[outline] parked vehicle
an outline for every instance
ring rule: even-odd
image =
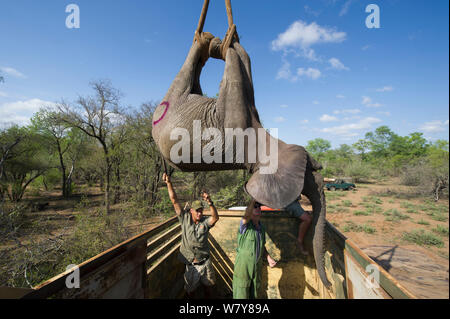
[[[341,179],[337,179],[336,181],[324,184],[328,191],[334,191],[338,189],[347,190],[352,190],[357,187],[356,186],[356,185],[352,183],[349,183]]]

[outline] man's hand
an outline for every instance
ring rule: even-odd
[[[167,184],[170,183],[170,177],[165,173],[164,172],[162,177],[163,181]]]
[[[210,225],[212,228],[219,219],[218,213],[209,195],[206,191],[202,190],[201,192],[201,196],[203,200],[207,202],[210,208],[211,217],[210,218]]]
[[[202,191],[202,194],[201,195],[203,200],[209,203],[210,202],[211,202],[210,196],[209,195],[206,191]]]
[[[272,268],[276,266],[277,262],[268,254],[267,255],[267,260],[269,264],[270,267]]]

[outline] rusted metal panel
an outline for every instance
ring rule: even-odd
[[[172,225],[163,231],[161,235],[151,237],[148,241],[147,248],[148,251],[152,251],[156,249],[170,240],[181,232],[181,226],[179,223],[175,223],[177,224]]]
[[[33,289],[29,288],[20,288],[8,287],[0,286],[0,299],[18,299],[24,296],[33,291]]]
[[[345,251],[345,257],[347,277],[347,286],[349,290],[348,292],[349,296],[353,299],[390,299],[390,297],[377,283],[372,281],[365,269],[354,259],[352,255]]]
[[[72,289],[64,288],[51,297],[58,298],[69,299],[85,299],[118,298],[125,299],[135,295],[137,292],[142,291],[142,276],[141,265],[145,262],[146,250],[145,242],[141,242],[141,245],[130,250],[104,264],[95,271],[81,278],[79,289]]]
[[[383,289],[391,298],[400,299],[417,299],[417,297],[404,287],[392,276],[384,269],[375,262],[357,246],[351,240],[347,239],[346,242],[346,247],[344,251],[351,255],[363,269],[366,269],[369,265],[377,271],[379,275],[379,284]]]
[[[144,251],[142,252],[143,260],[142,265],[145,265],[146,247],[148,238],[153,236],[177,222],[177,217],[175,216],[165,222],[155,226],[144,232],[125,241],[78,265],[80,274],[80,280],[82,281],[89,277],[92,273],[125,253],[133,250],[137,247],[144,247]],[[58,275],[35,287],[33,291],[24,296],[23,298],[41,299],[53,297],[57,294],[61,295],[62,291],[66,289],[66,278],[73,272],[69,270]],[[141,278],[141,282],[145,281],[145,278]],[[91,296],[87,296],[87,298],[91,298]]]
[[[168,251],[169,251],[176,245],[180,246],[179,245],[181,241],[181,230],[179,230],[171,239],[153,251],[149,251],[146,258],[147,260],[146,265],[147,263],[147,268],[152,268],[154,264],[158,262],[161,258],[164,258]]]
[[[171,249],[165,256],[150,268],[147,271],[147,278],[146,295],[148,298],[171,299],[179,297],[183,290],[183,276],[185,268],[185,265],[178,260],[178,255],[180,244],[179,243]]]
[[[144,299],[144,288],[142,285],[143,268],[138,266],[132,270],[120,280],[116,282],[107,290],[101,294],[100,298],[105,299]]]
[[[232,298],[232,289],[233,271],[234,265],[225,252],[210,233],[209,239],[210,249],[211,254],[210,254],[213,267],[216,273],[216,292],[217,298]]]

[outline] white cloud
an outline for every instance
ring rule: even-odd
[[[304,8],[305,12],[312,15],[317,17],[318,15],[319,17],[320,13],[319,11],[315,11],[311,9],[308,5],[305,5]]]
[[[338,118],[334,116],[331,116],[327,114],[325,114],[321,116],[319,120],[322,122],[329,122],[338,121]]]
[[[363,97],[362,105],[363,103],[364,105],[368,104],[372,102],[372,99],[370,97],[364,96]]]
[[[278,71],[276,78],[277,80],[282,79],[284,79],[294,82],[298,79],[297,76],[292,75],[290,63],[286,61],[283,61],[283,65],[281,67]]]
[[[384,116],[389,116],[392,114],[389,112],[377,112],[377,114],[386,115]]]
[[[281,67],[278,71],[276,78],[277,80],[282,79],[288,80],[292,82],[296,82],[299,78],[300,77],[308,77],[314,80],[318,79],[321,75],[321,71],[317,69],[311,68],[306,69],[302,68],[298,68],[296,74],[292,74],[291,69],[290,63],[286,61],[284,61],[282,66]]]
[[[335,58],[332,58],[328,60],[328,61],[333,69],[342,70],[349,70],[349,68],[344,65],[339,59]]]
[[[361,110],[359,109],[344,109],[340,110],[336,110],[332,113],[337,114],[356,114],[361,113]]]
[[[9,67],[0,67],[0,70],[5,73],[13,77],[20,78],[27,78],[24,74],[13,68]]]
[[[340,99],[344,99],[346,97],[344,95],[338,94],[336,97]]]
[[[285,121],[286,119],[284,117],[280,116],[278,117],[277,117],[273,120],[277,123],[280,123]]]
[[[0,97],[7,97],[8,96],[7,93],[0,91]]]
[[[395,89],[391,86],[384,86],[384,87],[376,89],[377,92],[390,92],[394,90]]]
[[[55,103],[47,101],[44,101],[36,98],[28,100],[1,104],[0,107],[0,125],[6,125],[4,124],[14,123],[20,125],[26,125],[30,123],[30,118],[42,107],[48,107],[46,106],[54,107]]]
[[[372,99],[371,98],[367,96],[364,96],[362,97],[363,101],[362,99],[362,104],[366,106],[367,107],[380,107],[383,105],[379,103],[373,103]]]
[[[304,76],[308,77],[314,80],[318,79],[321,75],[321,74],[320,70],[312,68],[309,68],[305,70],[304,68],[299,68],[297,71],[297,75],[301,77]]]
[[[326,128],[321,129],[321,132],[349,137],[358,135],[353,131],[357,131],[366,130],[371,128],[374,124],[381,122],[381,120],[377,118],[371,117],[367,117],[362,119],[355,123],[346,124],[339,126],[332,127]]]
[[[427,133],[433,133],[442,132],[446,130],[449,124],[449,121],[447,120],[443,122],[440,120],[436,120],[432,121],[426,122],[419,127],[419,129]]]
[[[288,108],[288,106],[289,105],[283,104],[279,106],[282,108]]]
[[[310,48],[317,43],[340,43],[346,39],[346,33],[337,31],[335,28],[323,27],[314,22],[308,24],[302,20],[298,20],[291,24],[286,31],[278,35],[277,39],[272,41],[271,46],[273,51],[281,51],[279,50],[287,51],[290,49],[301,49],[304,56],[312,60],[316,60],[314,50]]]
[[[341,120],[346,121],[348,121],[362,118],[359,116],[352,116],[350,117],[345,117]]]
[[[370,48],[370,45],[366,45],[362,47],[361,50],[365,51]]]
[[[354,1],[352,0],[347,0],[342,7],[340,12],[339,15],[339,16],[343,16],[347,14],[351,4]]]
[[[312,103],[316,105],[317,105],[320,103],[316,100],[315,99]]]

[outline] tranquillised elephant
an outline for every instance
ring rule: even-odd
[[[162,102],[156,109],[153,116],[153,137],[162,155],[170,165],[183,171],[205,171],[247,169],[252,175],[245,187],[245,191],[258,202],[276,209],[283,209],[295,200],[301,194],[306,195],[313,205],[313,249],[315,260],[320,277],[325,286],[330,286],[324,270],[324,253],[325,199],[323,189],[323,178],[318,172],[321,167],[307,152],[302,146],[287,144],[273,137],[262,127],[255,105],[250,59],[243,47],[239,44],[237,35],[233,35],[231,41],[225,37],[224,42],[230,43],[227,49],[220,40],[207,33],[202,33],[192,45],[183,66],[174,80]],[[209,56],[225,60],[225,70],[217,98],[204,97],[200,86],[200,73]],[[243,141],[243,149],[237,146],[238,141]],[[242,137],[242,132],[248,133],[246,137]],[[227,134],[234,130],[235,135]]]

